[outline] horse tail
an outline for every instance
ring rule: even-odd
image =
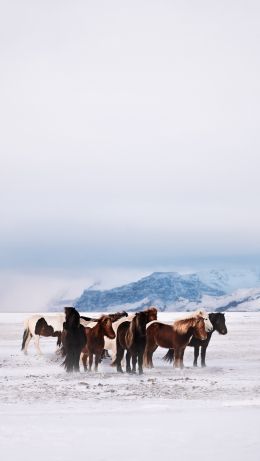
[[[59,333],[57,339],[57,346],[60,347],[62,343],[61,337],[61,333]]]
[[[67,372],[71,372],[74,370],[75,362],[75,355],[74,350],[69,349],[65,354],[65,359],[62,364]]]
[[[174,349],[169,349],[165,356],[164,355],[163,360],[167,362],[172,363],[174,358]]]
[[[22,344],[21,350],[24,350],[26,342],[30,333],[29,327],[28,327],[24,330]]]

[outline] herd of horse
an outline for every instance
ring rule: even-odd
[[[222,335],[227,333],[224,313],[207,313],[204,309],[186,314],[170,325],[157,321],[157,308],[152,306],[145,310],[135,313],[128,313],[124,311],[113,314],[103,315],[97,319],[83,316],[73,307],[64,307],[64,313],[48,316],[34,315],[26,320],[22,344],[22,350],[27,353],[29,342],[33,339],[38,353],[41,354],[39,340],[41,336],[51,337],[57,337],[57,344],[64,359],[63,364],[67,372],[79,371],[81,360],[85,371],[91,371],[94,362],[95,372],[105,356],[109,356],[108,350],[112,356],[111,366],[115,366],[119,374],[123,372],[122,363],[125,354],[126,373],[136,373],[137,364],[139,374],[143,374],[143,367],[153,368],[153,354],[159,346],[169,350],[164,357],[164,361],[173,362],[174,368],[183,368],[183,359],[186,346],[194,347],[194,360],[193,365],[197,367],[197,361],[201,350],[201,367],[206,366],[205,358],[207,348],[213,332],[216,331]]]

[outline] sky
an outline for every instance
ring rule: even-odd
[[[260,5],[258,1],[154,1],[150,0],[110,1],[2,0],[0,10],[0,156],[0,311],[11,310],[16,305],[33,310],[42,308],[56,296],[76,296],[93,281],[99,280],[108,285],[130,280],[155,270],[234,264],[247,265],[258,264],[260,252],[259,182],[260,33],[259,29]]]

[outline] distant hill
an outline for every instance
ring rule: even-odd
[[[91,287],[85,290],[79,298],[72,300],[59,299],[51,303],[51,311],[63,310],[65,305],[73,305],[81,311],[91,311],[95,312],[120,310],[137,311],[154,304],[162,311],[187,311],[203,307],[211,311],[260,311],[260,271],[256,269],[248,270],[212,270],[201,271],[197,273],[183,275],[176,272],[155,272],[134,282],[115,288],[103,290],[97,289],[98,285],[94,283]]]
[[[95,286],[85,290],[75,302],[75,306],[82,311],[111,311],[121,309],[125,309],[129,311],[137,311],[154,304],[162,311],[182,311],[191,310],[201,307],[219,311],[253,311],[260,310],[260,271],[255,269],[249,270],[213,270],[183,275],[176,272],[155,272],[135,282],[107,290],[97,290]]]
[[[82,311],[105,311],[115,309],[124,308],[130,310],[140,310],[146,307],[154,304],[162,310],[176,310],[178,303],[183,304],[184,300],[188,302],[198,302],[202,300],[203,295],[214,296],[220,296],[226,293],[217,287],[212,287],[200,280],[197,274],[182,275],[176,272],[155,272],[150,275],[132,283],[108,290],[103,290],[89,289],[85,290],[76,303],[76,307]]]

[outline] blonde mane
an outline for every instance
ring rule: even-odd
[[[198,309],[198,310],[190,312],[186,312],[180,317],[176,319],[176,321],[190,319],[190,318],[194,318],[198,319],[200,317],[205,318],[203,317],[208,317],[208,313],[203,309]]]
[[[173,325],[173,330],[177,333],[182,335],[187,333],[189,328],[194,326],[195,325],[195,321],[199,319],[200,318],[204,319],[204,317],[208,315],[206,311],[202,309],[201,309],[194,312],[186,313],[181,317],[174,322]]]
[[[186,334],[188,332],[189,328],[194,326],[196,321],[199,318],[194,316],[192,317],[188,317],[184,319],[177,320],[173,323],[173,327],[172,325],[174,331],[179,334],[182,335]]]

